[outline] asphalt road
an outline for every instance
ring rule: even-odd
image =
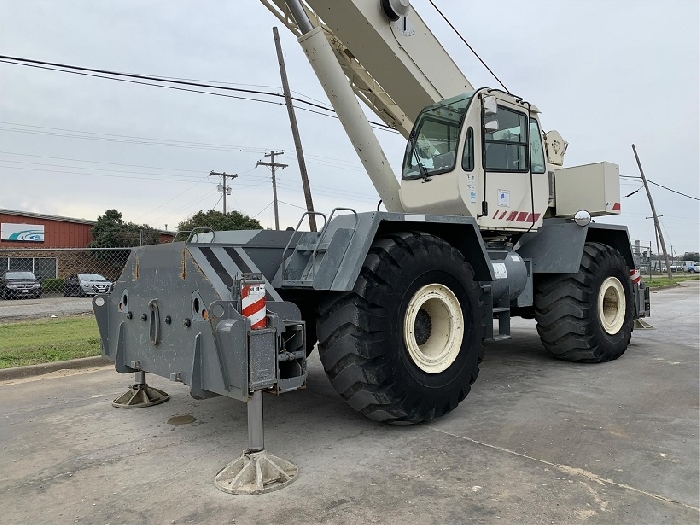
[[[111,368],[49,376],[0,385],[0,520],[4,523],[174,523],[299,524],[319,523],[446,524],[482,523],[509,524],[697,524],[699,519],[699,340],[700,282],[653,294],[653,331],[634,331],[633,344],[619,361],[598,365],[581,365],[555,361],[542,349],[531,321],[514,321],[514,339],[489,346],[480,376],[468,398],[452,414],[431,423],[407,428],[373,423],[351,410],[330,387],[316,356],[311,359],[307,390],[265,399],[266,443],[269,451],[296,463],[301,470],[298,480],[283,490],[260,496],[232,496],[216,490],[213,481],[218,470],[242,452],[247,443],[245,405],[222,397],[196,402],[182,385],[149,376],[150,383],[171,393],[170,402],[147,409],[113,409],[109,402],[128,387],[131,378],[117,375]],[[191,415],[195,421],[186,425],[168,424],[170,417]]]
[[[37,299],[22,299],[0,300],[0,321],[17,319],[30,318],[49,317],[52,315],[62,316],[69,315],[76,315],[92,311],[92,298],[88,297],[83,298],[75,297],[61,297],[44,297]]]

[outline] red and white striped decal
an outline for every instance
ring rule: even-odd
[[[634,270],[630,270],[630,278],[632,282],[632,283],[637,284],[641,281],[641,274],[640,270],[636,269],[632,269]]]
[[[536,222],[540,216],[539,212],[533,215],[531,212],[523,211],[518,211],[502,210],[497,208],[494,213],[492,217],[493,220],[504,220],[514,222],[522,222],[529,223]]]
[[[266,328],[266,307],[265,284],[247,284],[242,287],[242,314],[250,320],[252,329]]]

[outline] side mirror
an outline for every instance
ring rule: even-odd
[[[582,227],[587,226],[592,221],[590,213],[586,210],[578,210],[575,215],[573,219],[576,224]]]
[[[497,132],[499,129],[499,125],[498,120],[493,120],[484,123],[484,132],[488,134]]]
[[[482,102],[483,106],[483,111],[484,117],[491,117],[496,116],[498,110],[497,105],[496,97],[492,95],[483,98]]]

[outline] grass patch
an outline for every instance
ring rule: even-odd
[[[0,324],[0,369],[4,368],[67,360],[84,357],[101,355],[101,348],[98,328],[95,318],[91,315],[66,317],[4,323]]]
[[[653,288],[651,287],[671,286],[683,281],[694,280],[700,280],[700,275],[681,275],[679,276],[674,276],[671,280],[667,277],[662,277],[656,278],[649,280],[643,280],[648,287]]]

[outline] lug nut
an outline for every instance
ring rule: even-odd
[[[172,321],[171,316],[167,315],[164,320],[165,323],[169,325],[170,325]]]
[[[145,313],[141,315],[140,318],[142,321],[146,321],[147,320],[147,316]]]
[[[191,325],[191,320],[188,318],[186,318],[183,323],[184,326],[186,327],[190,327]]]
[[[129,320],[133,318],[133,313],[130,311],[128,311],[126,316]]]

